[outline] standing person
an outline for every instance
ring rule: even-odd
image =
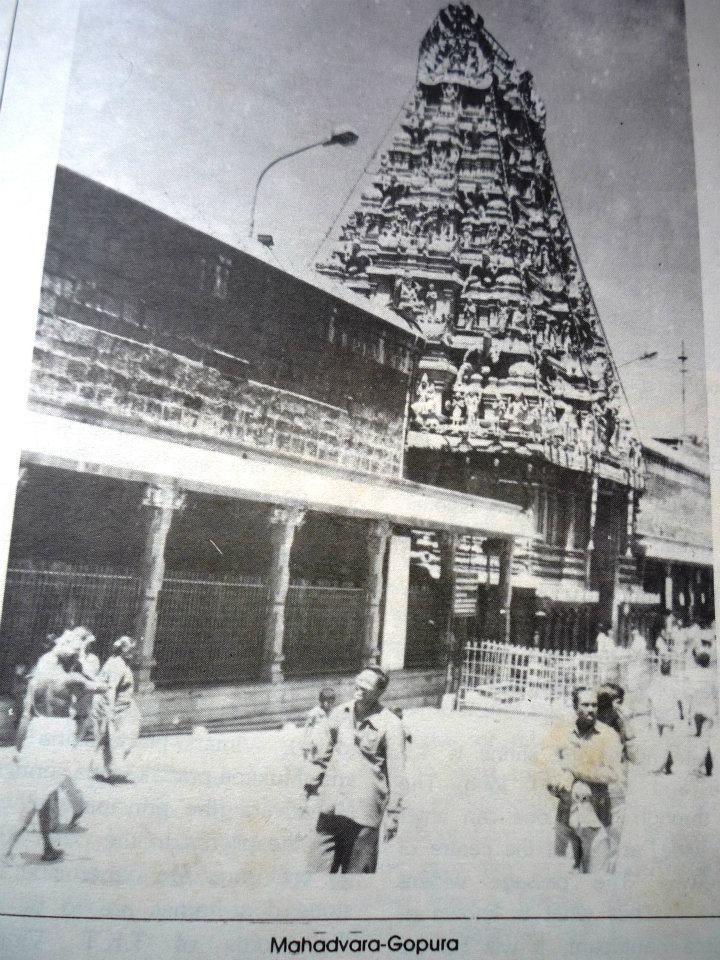
[[[319,703],[309,711],[304,727],[303,756],[305,760],[313,760],[325,748],[329,734],[329,716],[336,703],[336,693],[332,687],[324,687],[319,694]]]
[[[631,723],[623,710],[624,694],[623,688],[617,684],[610,683],[603,686],[598,692],[598,721],[616,731],[620,739],[621,749],[620,775],[617,781],[608,786],[611,810],[611,820],[608,830],[608,855],[607,868],[609,873],[614,873],[616,869],[621,839],[625,820],[630,764],[636,763],[638,759],[637,741]]]
[[[75,761],[76,727],[73,717],[73,699],[77,693],[101,690],[103,685],[89,680],[75,669],[82,640],[76,631],[68,631],[59,638],[52,652],[41,657],[30,678],[17,739],[17,756],[19,785],[24,807],[6,848],[5,857],[9,860],[16,844],[37,812],[43,841],[43,862],[53,862],[60,859],[64,854],[51,843],[51,810],[47,801],[71,775]]]
[[[336,708],[329,717],[330,736],[325,751],[315,759],[305,786],[306,797],[320,794],[320,808],[309,858],[309,867],[312,872],[349,873],[372,873],[376,872],[381,825],[384,821],[384,838],[386,842],[396,836],[405,783],[404,742],[405,737],[402,721],[379,701],[389,682],[384,671],[373,667],[362,671],[356,678],[354,700]]]
[[[543,760],[548,790],[558,798],[555,851],[558,856],[565,856],[569,843],[573,853],[574,868],[584,873],[597,872],[608,863],[602,856],[602,842],[608,844],[607,831],[611,823],[611,804],[609,787],[620,779],[621,743],[617,732],[597,720],[598,700],[595,692],[585,686],[573,690],[572,700],[576,716],[573,726],[551,729],[544,748]],[[595,817],[588,816],[587,803],[591,805]]]
[[[598,625],[598,633],[596,639],[596,650],[598,661],[599,680],[603,682],[614,678],[616,667],[616,649],[614,641],[610,633],[606,629],[602,623]]]
[[[96,726],[96,747],[92,770],[99,770],[94,777],[111,783],[129,781],[126,771],[126,760],[139,738],[140,726],[140,713],[134,697],[134,677],[128,662],[136,646],[136,642],[128,636],[122,636],[113,643],[113,655],[106,661],[99,675],[105,686],[103,695],[95,699],[94,707]]]
[[[698,762],[695,772],[698,776],[712,776],[714,765],[711,736],[715,733],[718,711],[718,687],[716,673],[711,664],[711,654],[706,650],[702,649],[693,654],[694,668],[689,679],[689,704],[690,716],[695,726],[695,736],[698,740],[697,757]]]
[[[640,629],[636,626],[631,630],[631,641],[629,649],[629,657],[627,677],[627,686],[634,696],[642,687],[647,677],[648,665],[648,650],[646,640]]]
[[[670,775],[676,758],[673,754],[677,744],[677,736],[683,716],[679,706],[677,685],[671,674],[671,663],[668,659],[660,662],[660,673],[654,676],[647,692],[650,711],[650,724],[657,738],[657,753],[653,773]]]
[[[658,658],[662,661],[670,659],[674,646],[674,641],[675,637],[674,630],[674,619],[671,613],[666,618],[663,626],[660,631],[656,640],[655,647]]]

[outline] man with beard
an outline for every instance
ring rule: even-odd
[[[600,842],[604,840],[607,849],[608,832],[611,822],[611,803],[609,787],[619,781],[621,776],[621,741],[616,731],[597,720],[598,700],[595,691],[585,687],[580,687],[573,691],[572,700],[576,714],[575,723],[568,729],[553,729],[547,739],[545,758],[547,788],[559,799],[556,817],[556,854],[564,857],[569,843],[573,852],[574,868],[584,873],[596,871],[601,867]]]
[[[52,813],[48,800],[72,774],[76,741],[76,725],[73,715],[73,697],[79,694],[104,690],[104,685],[90,680],[79,671],[77,661],[85,636],[75,630],[66,632],[56,643],[54,650],[40,658],[30,678],[23,713],[17,736],[19,788],[23,807],[5,852],[6,861],[10,860],[15,846],[37,812],[43,843],[42,862],[53,862],[62,858],[63,852],[53,846],[50,838]]]
[[[388,676],[377,667],[364,670],[356,677],[354,701],[336,707],[329,719],[329,736],[326,748],[315,757],[305,787],[307,798],[320,793],[320,809],[308,865],[312,872],[349,873],[372,873],[376,872],[381,825],[384,819],[384,840],[389,841],[397,832],[405,780],[405,735],[402,721],[390,710],[380,704],[379,699],[388,684]]]

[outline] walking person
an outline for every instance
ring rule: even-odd
[[[573,868],[583,873],[599,872],[608,867],[608,832],[612,819],[609,787],[620,779],[621,743],[617,732],[597,720],[598,700],[595,691],[584,686],[573,690],[572,698],[576,722],[563,728],[554,727],[549,733],[542,753],[548,790],[559,800],[556,815],[555,854],[564,858],[570,845],[573,855]]]
[[[320,804],[315,833],[312,840],[308,865],[311,872],[348,873],[372,873],[376,872],[381,825],[386,843],[396,835],[405,785],[405,734],[401,720],[378,701],[388,685],[388,675],[378,668],[362,670],[356,679],[354,700],[337,707],[330,716],[329,725],[330,735],[325,750],[314,759],[305,787],[306,798],[319,794]]]
[[[713,740],[716,734],[718,711],[718,684],[710,653],[703,648],[693,654],[694,667],[689,679],[689,708],[691,721],[695,727],[695,737],[697,741],[695,774],[699,776],[712,776],[714,767]]]
[[[52,831],[50,798],[67,781],[71,782],[75,763],[76,727],[73,715],[73,700],[78,693],[100,691],[103,684],[91,681],[75,668],[83,637],[76,631],[68,631],[58,639],[53,650],[41,657],[32,673],[28,686],[23,713],[17,736],[18,789],[21,801],[21,810],[5,851],[5,860],[10,861],[17,842],[37,813],[43,842],[42,862],[53,862],[62,858],[64,852],[53,846],[50,835]],[[84,800],[82,809],[75,819],[84,811]]]
[[[653,773],[671,775],[677,758],[678,735],[683,718],[682,701],[678,699],[678,686],[672,674],[672,667],[669,659],[660,662],[660,673],[654,676],[648,689],[647,694],[650,713],[650,725],[656,737],[655,755],[653,765]]]
[[[137,643],[129,636],[122,636],[113,643],[113,654],[102,667],[99,677],[104,683],[103,695],[96,697],[93,705],[96,737],[96,744],[92,767],[96,778],[111,783],[130,782],[127,775],[126,762],[139,737],[140,729],[140,714],[134,695],[134,678],[129,662]]]
[[[70,831],[75,829],[87,806],[82,792],[73,778],[68,776],[64,779],[59,788],[48,799],[45,812],[52,834],[60,828],[60,792],[64,793],[70,804],[72,814],[66,829]],[[80,673],[88,680],[95,681],[100,670],[100,661],[96,655],[88,651],[88,647],[95,642],[95,636],[85,627],[75,627],[63,635],[62,643],[67,643],[67,637],[71,637],[78,651],[72,666],[73,671]],[[81,744],[92,720],[91,714],[94,698],[99,695],[88,690],[77,690],[73,696],[73,710],[75,721],[77,743]],[[43,656],[47,658],[55,652],[51,651]]]

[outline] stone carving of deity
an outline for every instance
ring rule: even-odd
[[[427,316],[433,318],[436,316],[438,309],[438,294],[434,284],[430,283],[425,296],[425,312]]]
[[[578,354],[574,350],[570,350],[563,356],[563,366],[568,376],[575,378],[580,378],[583,374],[582,368]]]
[[[461,426],[465,418],[465,404],[461,397],[455,396],[452,406],[451,419],[453,428],[457,429]]]
[[[474,120],[471,128],[466,135],[466,144],[469,150],[476,152],[481,149],[483,140],[484,133],[490,132],[483,130],[483,125]]]
[[[422,424],[426,424],[431,420],[439,421],[441,413],[441,394],[434,383],[430,381],[426,373],[424,373],[417,388],[417,398],[411,405],[411,409],[416,419]]]
[[[444,84],[442,94],[442,106],[454,108],[457,104],[459,96],[459,88],[454,84]]]
[[[577,445],[578,433],[578,421],[575,413],[570,407],[566,407],[559,424],[561,435],[566,445],[573,446]]]
[[[585,454],[590,454],[594,448],[596,437],[596,426],[594,418],[591,413],[586,411],[580,415],[580,423],[577,442],[579,451]]]
[[[461,227],[461,231],[460,244],[463,249],[470,249],[473,245],[473,228],[471,222],[464,221]]]
[[[473,300],[469,300],[464,302],[462,315],[465,323],[469,330],[479,329],[479,316],[477,303]]]
[[[456,390],[470,382],[470,378],[475,371],[475,367],[470,358],[472,351],[468,351],[465,356],[458,370],[454,386]]]
[[[480,408],[481,398],[481,392],[479,387],[477,390],[473,390],[466,393],[465,399],[467,420],[468,426],[472,429],[476,428],[478,424],[478,416]]]
[[[496,426],[500,425],[501,421],[503,422],[507,420],[508,410],[508,403],[502,395],[498,395],[493,404],[492,409],[492,418],[494,421]]]
[[[395,281],[395,287],[393,299],[399,311],[409,311],[415,313],[421,310],[423,306],[420,296],[420,284],[406,274]]]
[[[542,404],[541,415],[541,421],[543,432],[547,437],[552,438],[556,436],[558,431],[558,424],[553,403],[549,398],[545,398]]]

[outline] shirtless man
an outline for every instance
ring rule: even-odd
[[[52,656],[42,656],[30,678],[22,717],[17,734],[18,770],[24,806],[5,853],[6,862],[11,858],[15,846],[37,812],[43,841],[43,862],[52,862],[60,859],[64,853],[51,844],[51,811],[47,801],[71,773],[76,742],[76,726],[72,713],[73,694],[102,691],[105,685],[90,680],[75,669],[83,640],[78,631],[68,631],[57,642]]]

